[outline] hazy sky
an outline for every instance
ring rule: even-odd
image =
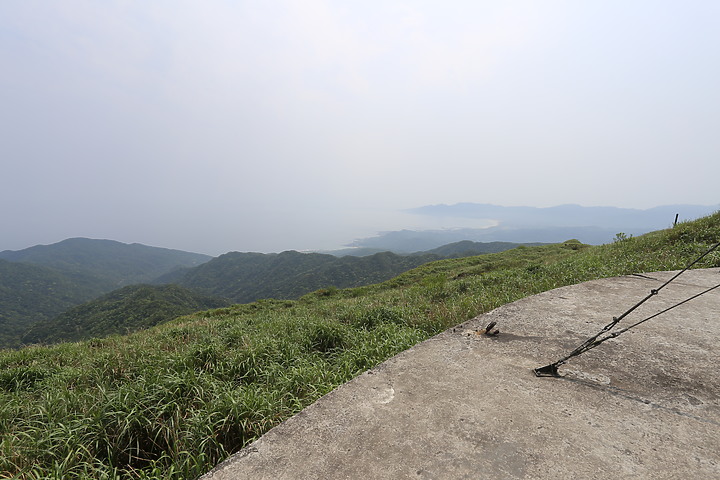
[[[640,208],[679,203],[715,205],[720,197],[720,2],[647,0],[417,1],[328,0],[192,1],[3,0],[0,5],[0,251],[79,236],[111,239],[208,253],[333,248],[379,231],[422,226],[423,219],[397,213],[403,209],[437,203],[475,202],[508,205],[548,206],[569,203]]]

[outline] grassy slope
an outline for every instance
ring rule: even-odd
[[[430,263],[381,284],[345,290],[327,289],[309,294],[297,301],[263,301],[191,315],[135,335],[47,347],[0,352],[0,475],[22,478],[192,478],[208,470],[213,465],[330,390],[389,357],[446,328],[501,305],[541,291],[596,278],[636,272],[682,268],[720,238],[720,213],[667,230],[598,247],[583,248],[573,244],[520,248],[496,254]],[[720,266],[720,253],[714,252],[697,266]]]
[[[402,256],[388,252],[384,252],[364,257],[345,257],[339,258],[332,255],[291,251],[275,254],[245,253],[233,252],[222,255],[185,273],[184,277],[174,280],[177,284],[226,298],[239,303],[247,303],[268,297],[288,299],[294,299],[320,288],[331,286],[344,288],[373,283],[389,279],[400,273],[441,257],[434,255]]]

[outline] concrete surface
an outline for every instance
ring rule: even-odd
[[[504,306],[459,325],[400,354],[337,389],[271,431],[201,478],[205,480],[255,479],[652,479],[720,479],[720,288],[660,316],[568,362],[560,368],[560,378],[534,376],[533,369],[559,359],[671,277],[671,271],[593,281],[549,291]],[[624,327],[720,282],[720,268],[687,271],[617,326]],[[495,338],[474,333],[494,320],[502,332]]]

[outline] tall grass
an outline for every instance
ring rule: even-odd
[[[445,329],[501,305],[541,291],[596,278],[636,272],[682,268],[720,238],[720,214],[633,239],[620,236],[615,243],[591,248],[574,242],[544,247],[527,247],[497,254],[431,263],[384,283],[355,289],[324,289],[294,301],[267,300],[190,315],[142,333],[52,346],[0,352],[0,478],[38,479],[43,478],[178,478],[194,478],[329,391],[388,358]],[[720,266],[720,253],[715,252],[697,266]]]

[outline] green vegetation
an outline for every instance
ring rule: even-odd
[[[0,251],[0,327],[0,348],[16,348],[28,343],[78,340],[117,333],[124,333],[157,324],[179,315],[209,308],[214,305],[188,299],[211,296],[224,297],[241,304],[265,298],[294,299],[320,288],[345,288],[376,283],[433,260],[506,250],[517,245],[503,242],[482,243],[460,242],[442,247],[432,254],[422,253],[404,256],[383,252],[363,257],[337,257],[332,255],[308,254],[291,251],[275,254],[245,253],[232,252],[207,262],[212,257],[180,251],[112,241],[74,238],[51,245],[41,245],[18,251]],[[155,284],[179,284],[194,291],[180,294],[178,289],[154,294],[166,298],[142,301],[124,291],[115,291],[119,286],[148,281]],[[110,297],[86,305],[78,305],[111,291]],[[194,302],[199,307],[193,310],[186,307]],[[66,309],[77,305],[70,313]],[[143,291],[149,295],[148,286]]]
[[[155,286],[143,285],[132,285],[114,291],[99,298],[72,308],[50,321],[37,323],[26,332],[22,339],[23,343],[54,343],[62,341],[76,341],[91,338],[105,337],[114,334],[126,334],[157,325],[180,316],[207,309],[227,306],[230,302],[221,298],[206,296],[176,285]]]
[[[266,300],[193,314],[129,336],[0,352],[0,476],[27,479],[52,478],[194,478],[329,391],[371,367],[446,328],[514,300],[560,286],[613,275],[682,268],[720,238],[720,213],[670,229],[637,237],[624,236],[611,244],[591,248],[575,242],[539,247],[523,247],[495,254],[429,263],[384,283],[351,289],[325,288],[293,301]],[[697,267],[720,266],[720,253],[715,252],[704,259]]]
[[[80,282],[60,272],[41,266],[7,261],[0,259],[0,349],[21,345],[20,337],[32,322],[44,322],[49,321],[67,309],[101,294],[90,282]]]
[[[21,339],[30,327],[41,328],[68,309],[125,285],[149,281],[182,267],[196,266],[210,259],[209,256],[136,244],[127,245],[116,241],[76,238],[49,245],[40,245],[22,250],[0,252],[0,348],[14,348],[22,345]]]
[[[117,241],[80,238],[72,238],[50,245],[39,245],[18,251],[0,251],[0,258],[15,262],[29,263],[49,267],[66,275],[83,279],[92,278],[94,282],[103,284],[103,293],[126,285],[150,282],[158,277],[181,267],[197,266],[210,260],[210,256],[182,251],[136,244],[125,244]]]
[[[528,246],[536,246],[547,245],[542,243],[527,243],[521,244],[509,242],[502,242],[498,241],[492,242],[476,242],[465,240],[444,245],[425,252],[427,253],[439,255],[445,258],[458,258],[489,253],[497,253],[515,248],[521,245]]]
[[[366,285],[386,280],[425,263],[442,258],[436,255],[422,255],[402,256],[387,251],[364,257],[336,257],[332,255],[287,251],[277,254],[245,253],[233,252],[222,255],[204,264],[188,271],[180,278],[174,278],[172,282],[183,286],[226,298],[238,303],[247,303],[266,298],[294,299],[320,288],[345,288]]]
[[[467,241],[450,244],[428,252],[418,252],[407,256],[386,251],[360,257],[354,256],[337,257],[333,255],[292,251],[272,254],[229,252],[197,267],[173,273],[158,279],[157,283],[176,283],[183,286],[226,298],[238,303],[247,303],[266,298],[293,299],[322,288],[350,288],[382,282],[409,270],[429,262],[447,258],[465,257],[508,250],[519,245],[515,243],[501,242],[480,243]]]

